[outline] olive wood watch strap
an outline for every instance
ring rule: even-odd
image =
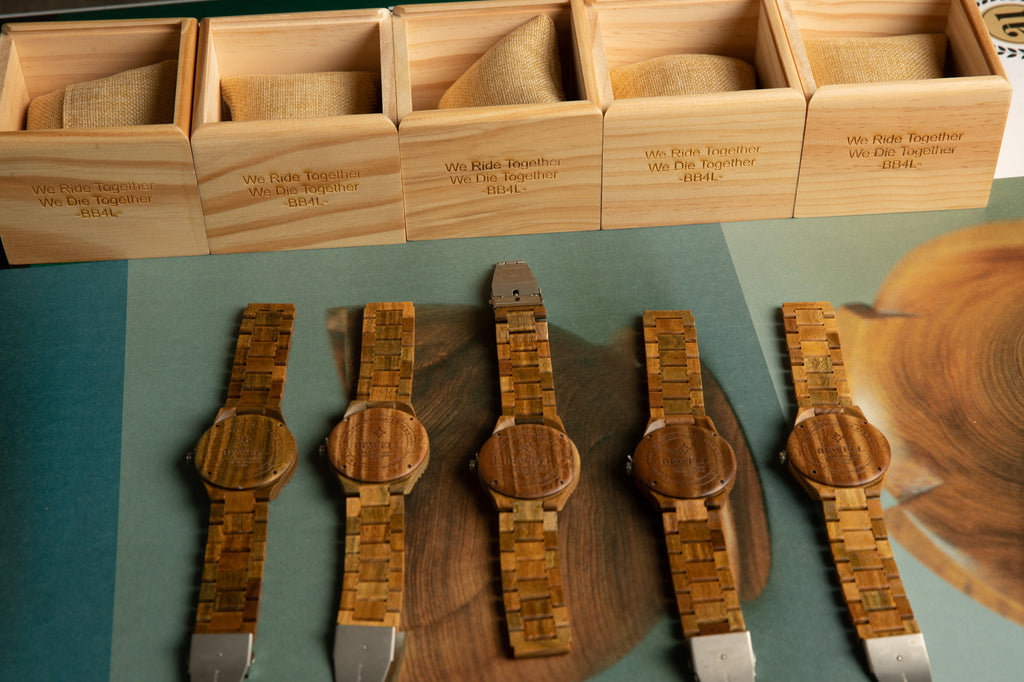
[[[345,560],[341,600],[337,620],[338,625],[379,625],[399,628],[403,595],[404,571],[404,495],[390,493],[387,484],[360,485],[358,495],[346,499],[346,527]]]
[[[357,494],[346,499],[346,539],[345,562],[341,600],[337,620],[338,625],[379,625],[399,628],[404,582],[404,496],[400,493],[391,493],[389,483],[370,484],[360,483]],[[415,340],[415,312],[412,302],[369,303],[364,309],[359,370],[355,399],[371,406],[388,406],[403,405],[411,409]]]
[[[698,350],[694,319],[690,311],[646,311],[643,320],[643,329],[651,419],[665,419],[670,423],[695,423],[695,418],[705,416]]]
[[[249,304],[245,310],[239,332],[231,375],[226,406],[235,408],[237,414],[279,414],[295,317],[294,304]]]
[[[411,402],[415,343],[415,312],[412,302],[369,303],[364,309],[359,372],[355,399],[375,405],[381,404],[410,406]]]
[[[515,500],[511,511],[499,511],[499,530],[500,562],[503,597],[510,640],[516,658],[569,652],[571,639],[568,608],[564,598],[559,561],[557,525],[557,512],[544,509],[542,500]]]
[[[837,321],[833,307],[827,302],[810,303],[788,303],[783,305],[783,311],[786,339],[798,408],[802,410],[813,408],[817,414],[841,411],[843,407],[851,407],[853,403],[840,344]]]
[[[685,637],[745,631],[745,626],[729,558],[723,525],[722,497],[694,499],[674,499],[672,508],[663,508],[663,523],[675,595]],[[651,418],[665,420],[667,424],[693,424],[705,415],[699,356],[694,319],[690,311],[646,311],[644,317],[644,339]]]
[[[210,516],[195,633],[231,633],[244,632],[255,634],[266,551],[269,491],[260,489],[232,490],[206,485],[211,498]],[[249,304],[244,311],[237,342],[226,404],[240,414],[273,414],[279,416],[295,314],[293,304]]]
[[[502,417],[514,417],[516,424],[534,423],[543,424],[546,420],[557,421],[550,348],[545,309],[543,305],[496,307],[496,334]]]
[[[259,497],[256,490],[231,491],[212,487],[210,517],[195,629],[195,633],[236,633],[243,632],[255,634],[256,630],[267,541],[268,499]]]
[[[880,496],[883,482],[879,481],[866,487],[833,487],[816,484],[822,503],[832,554],[846,603],[859,635],[862,639],[920,633],[901,580],[886,530]],[[840,412],[853,404],[841,349],[835,312],[828,302],[788,303],[783,306],[784,323],[798,406],[802,410],[810,408],[817,414]]]
[[[516,658],[567,653],[572,648],[568,609],[564,597],[559,560],[556,510],[544,509],[544,500],[513,500],[512,509],[499,511],[499,544],[503,597],[510,640]],[[546,311],[542,304],[495,307],[496,335],[502,417],[512,417],[516,424],[560,423],[557,416]]]

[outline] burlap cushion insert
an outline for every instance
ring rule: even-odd
[[[27,129],[74,128],[126,126],[173,123],[176,91],[177,60],[169,60],[156,64],[133,69],[99,79],[70,85],[61,90],[35,98],[28,104]]]
[[[510,33],[490,49],[449,87],[440,100],[438,108],[451,108],[558,102],[565,99],[561,78],[561,71],[555,26],[548,15],[539,15]]]
[[[751,65],[741,60],[725,56],[701,54],[681,54],[663,56],[616,68],[609,72],[615,99],[678,95],[700,94],[754,89],[756,84],[755,73]]]
[[[804,39],[809,62],[817,85],[915,80],[941,78],[944,71],[947,39],[945,34],[913,34],[901,36],[858,38]]]
[[[296,118],[312,118],[381,112],[382,108],[380,76],[374,72],[354,71],[350,72],[327,72],[269,75],[262,74],[228,77],[221,80],[221,95],[233,121],[244,121]]]

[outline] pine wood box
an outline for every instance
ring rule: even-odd
[[[1011,88],[981,18],[975,0],[902,0],[895,2],[868,0],[768,0],[778,4],[808,102],[807,123],[795,209],[796,217],[897,212],[978,207],[987,205],[1011,96]],[[863,37],[906,35],[918,33],[945,33],[948,43],[944,78],[926,80],[816,86],[803,41],[808,38]]]
[[[758,0],[586,0],[588,55],[604,115],[602,227],[606,229],[792,217],[806,108],[792,55],[780,36],[781,20],[774,8]],[[717,93],[614,99],[609,72],[615,68],[663,56],[683,53],[720,55],[739,59],[755,67],[758,89]]]
[[[385,8],[204,19],[200,25],[197,86],[192,144],[211,253],[268,251],[398,243],[405,239],[393,65],[393,46],[390,14]],[[221,98],[220,78],[239,75],[316,73],[327,71],[370,71],[380,73],[382,99],[381,112],[328,117],[245,121],[231,121]]]
[[[492,2],[466,2],[401,6],[394,8],[400,144],[402,156],[407,235],[410,240],[591,230],[600,229],[601,112],[582,82],[576,21],[568,1],[501,0]],[[561,102],[437,110],[442,93],[484,53],[513,30],[542,13],[551,17],[556,27],[566,99]]]
[[[195,19],[157,19],[6,24],[0,33],[0,232],[9,262],[18,264],[140,258],[207,254],[208,248],[189,141],[197,30]],[[110,127],[26,130],[26,113],[30,99],[73,85],[170,59],[178,59],[173,122],[165,124]]]

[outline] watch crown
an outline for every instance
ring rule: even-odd
[[[778,453],[778,457],[780,464],[784,466],[787,465],[789,456],[787,450],[782,450]]]
[[[195,457],[194,455],[194,451],[188,451],[185,456],[185,458],[186,462],[190,465],[194,465],[194,461]]]
[[[326,456],[327,452],[327,446],[325,438],[325,442],[320,444],[318,447],[318,456],[322,457]]]
[[[632,476],[634,468],[634,464],[632,455],[627,455],[625,463],[625,468],[627,475]]]
[[[469,470],[474,473],[477,471],[479,463],[478,464],[479,453],[475,453],[470,459],[468,463]]]

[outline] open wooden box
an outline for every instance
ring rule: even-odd
[[[781,20],[760,0],[586,0],[585,32],[589,49],[586,60],[591,66],[604,115],[602,228],[619,228],[792,217],[806,108],[792,55],[779,34]],[[714,93],[614,99],[609,73],[616,68],[658,57],[686,53],[733,57],[755,67],[758,89]]]
[[[138,258],[207,254],[208,249],[189,140],[197,31],[195,19],[158,19],[7,24],[0,33],[0,232],[9,262],[18,264]],[[26,130],[26,113],[31,99],[73,85],[170,59],[178,60],[173,122],[164,124],[106,127]]]
[[[987,205],[1010,101],[1012,90],[973,0],[901,0],[895,3],[876,0],[767,0],[777,5],[784,20],[786,37],[796,58],[802,86],[809,105],[795,211],[796,216],[842,215],[976,207]],[[948,42],[944,78],[923,80],[816,86],[803,40],[813,38],[898,36],[920,33],[945,33]]]
[[[397,243],[405,240],[393,66],[393,48],[390,13],[384,8],[204,19],[200,27],[196,98],[192,144],[211,253],[267,251]],[[373,71],[381,75],[382,108],[381,112],[316,118],[230,121],[221,96],[221,78],[238,75],[315,73],[330,71]]]
[[[505,235],[599,229],[602,113],[589,97],[582,79],[574,17],[569,1],[498,0],[491,2],[468,2],[399,6],[394,9],[396,76],[398,86],[399,138],[402,157],[407,234],[410,240],[458,237]],[[436,109],[443,92],[494,44],[526,22],[543,13],[551,17],[556,26],[566,98],[563,102],[467,108]]]

